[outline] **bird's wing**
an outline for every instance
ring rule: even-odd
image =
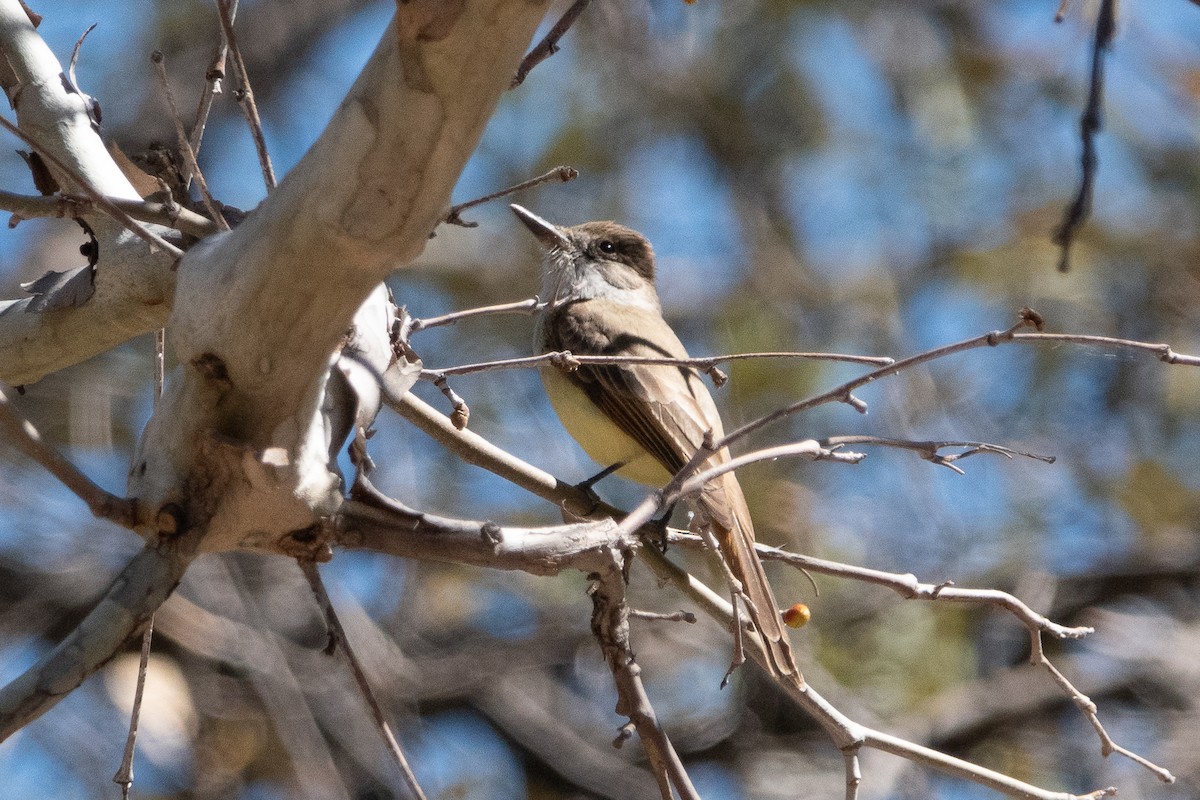
[[[694,368],[657,365],[588,365],[565,373],[566,377],[579,387],[601,411],[659,461],[668,472],[675,473],[692,457],[710,430],[715,438],[723,435],[720,417],[705,385]],[[612,301],[601,299],[571,301],[549,312],[552,316],[544,325],[543,347],[547,350],[566,350],[579,355],[632,356],[662,358],[688,358],[685,347],[657,312],[626,305],[614,309]],[[613,319],[614,314],[624,321],[620,332],[599,321]]]
[[[709,430],[715,439],[724,436],[719,414],[703,381],[692,367],[617,364],[613,365],[586,365],[565,373],[607,416],[674,475],[697,451]],[[735,475],[730,472],[707,483],[695,503],[713,529],[732,571],[751,601],[750,614],[754,627],[763,637],[772,673],[797,681],[802,679],[777,611],[777,603],[754,548],[754,532],[746,502]],[[542,326],[542,347],[548,351],[568,350],[577,355],[595,355],[688,358],[685,347],[657,312],[625,305],[617,308],[607,299],[572,300],[550,311]],[[720,450],[708,463],[727,461],[728,451]],[[616,314],[623,321],[619,333],[610,323]]]

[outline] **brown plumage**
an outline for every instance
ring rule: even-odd
[[[518,207],[513,209],[548,248],[542,298],[549,303],[538,319],[535,347],[541,352],[569,351],[575,354],[687,358],[686,349],[663,319],[654,287],[654,255],[648,241],[636,231],[607,221],[560,229]],[[617,473],[649,485],[662,486],[691,459],[710,430],[715,439],[724,435],[720,415],[702,379],[694,368],[622,364],[582,366],[573,371],[551,367],[541,373],[562,423],[592,457],[605,466],[625,464]],[[770,586],[754,548],[754,532],[746,501],[733,472],[711,481],[691,503],[693,509],[710,527],[732,572],[750,600],[749,618],[766,645],[773,673],[801,680]],[[712,455],[705,467],[729,461],[727,449]]]

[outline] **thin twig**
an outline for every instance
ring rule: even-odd
[[[741,609],[743,604],[748,607],[752,619],[761,614],[778,613],[773,609],[756,609],[752,600],[746,593],[742,584],[733,572],[728,560],[727,554],[722,551],[710,525],[704,525],[699,528],[699,535],[711,552],[715,554],[730,592],[730,606],[732,613],[729,628],[732,639],[732,652],[729,665],[720,682],[720,688],[724,689],[728,684],[735,670],[745,662],[746,658],[743,640],[747,630],[741,619]]]
[[[842,463],[857,464],[865,458],[865,454],[822,447],[820,442],[812,439],[756,450],[715,465],[694,475],[684,482],[678,491],[678,496],[671,500],[663,500],[666,506],[684,496],[702,491],[706,484],[725,473],[731,472],[753,463],[797,456],[813,461],[834,461]]]
[[[151,61],[155,66],[165,100],[176,131],[178,148],[191,174],[195,179],[200,190],[204,204],[214,222],[223,230],[227,231],[231,229],[209,189],[206,181],[197,161],[195,153],[184,129],[173,94],[170,87],[165,65],[165,58],[162,52],[156,50],[151,55]]]
[[[237,42],[231,10],[231,0],[216,0],[223,32],[240,85],[234,94],[245,115],[254,142],[265,184],[268,192],[276,188],[276,180],[264,137],[261,121],[255,101],[247,70]]]
[[[533,68],[551,56],[559,50],[558,43],[589,4],[591,0],[576,0],[572,4],[542,40],[530,51],[525,55],[510,85],[510,90],[520,86]]]
[[[441,222],[468,228],[478,227],[478,223],[464,220],[460,217],[461,212],[499,198],[530,188],[557,180],[565,183],[577,178],[579,174],[575,168],[563,165],[555,168],[539,176],[495,192],[451,207]]]
[[[1036,800],[1095,800],[1115,794],[1114,788],[1103,789],[1084,795],[1075,795],[1042,789],[1003,774],[891,735],[865,727],[848,718],[825,700],[810,682],[802,689],[786,681],[777,681],[776,685],[817,721],[844,753],[858,747],[867,746],[898,755],[911,761],[1001,792],[1008,796]],[[651,548],[643,548],[640,552],[644,561],[660,580],[670,583],[683,592],[715,619],[727,626],[731,622],[732,610],[727,602],[710,588]],[[752,633],[747,638],[749,654],[767,671],[768,656],[759,638]]]
[[[631,618],[653,621],[682,622],[690,624],[696,623],[697,619],[694,613],[684,610],[667,613],[630,609],[628,613]]]
[[[962,341],[937,348],[903,359],[844,383],[822,394],[791,404],[743,425],[727,435],[713,446],[718,450],[727,446],[759,429],[800,411],[809,409],[831,402],[846,402],[854,390],[885,377],[897,374],[905,369],[945,357],[952,354],[984,346],[994,346],[1011,339],[1020,328],[1033,324],[1024,312],[1019,321],[1011,327],[1003,331],[993,331]]]
[[[68,176],[79,188],[90,199],[101,209],[118,221],[127,229],[148,243],[152,249],[160,249],[178,259],[183,255],[183,251],[137,222],[128,214],[96,189],[78,173],[29,135],[5,118],[0,115],[0,127],[4,128],[19,138]]]
[[[824,360],[873,365],[890,366],[896,361],[889,357],[877,357],[824,353],[800,352],[767,352],[732,354],[708,357],[693,358],[587,355],[580,355],[567,351],[556,351],[536,355],[469,364],[437,369],[426,369],[422,371],[422,379],[435,380],[440,377],[458,376],[495,370],[550,366],[573,370],[582,365],[639,365],[693,367],[700,370],[707,370],[720,363],[752,359],[769,359],[774,358]]]
[[[113,777],[113,781],[121,787],[123,800],[128,800],[130,790],[134,781],[133,760],[138,725],[143,698],[149,657],[153,636],[154,618],[153,613],[142,637],[139,666],[128,731],[127,739],[119,768]]]
[[[87,196],[61,193],[52,195],[27,195],[0,190],[0,210],[12,212],[15,216],[8,224],[12,229],[20,220],[39,217],[62,218],[79,218],[85,215],[97,205]],[[106,196],[107,201],[138,221],[169,227],[196,238],[203,238],[218,231],[217,225],[210,220],[178,205]]]
[[[745,424],[714,444],[715,449],[721,449],[770,424],[798,412],[831,402],[846,402],[857,399],[851,393],[855,390],[879,379],[897,374],[909,368],[961,352],[982,347],[993,347],[1010,342],[1035,343],[1058,342],[1135,350],[1151,353],[1164,363],[1187,366],[1200,366],[1200,356],[1175,353],[1168,344],[1151,343],[1107,337],[1071,334],[1046,333],[1039,331],[1043,322],[1037,312],[1027,308],[1021,310],[1019,322],[1007,330],[990,332],[965,340],[929,350],[895,362],[890,365],[867,373],[823,393],[784,407]],[[682,473],[686,476],[709,456],[699,451]],[[1019,332],[1025,326],[1039,327],[1038,332]]]
[[[83,43],[91,32],[97,27],[97,23],[93,23],[87,28],[74,45],[69,62],[67,74],[67,80],[71,89],[83,98],[84,94],[79,86],[75,70],[77,65]],[[92,118],[92,109],[88,107],[88,116]],[[98,122],[93,118],[93,123]]]
[[[585,493],[500,449],[470,431],[457,431],[443,416],[411,394],[386,398],[390,405],[468,462],[492,471],[540,497],[570,509],[579,517],[613,516],[620,518],[622,512],[587,497]],[[820,697],[810,683],[803,692],[785,682],[779,687],[820,723],[839,748],[848,749],[857,743],[872,746],[1001,791],[1012,796],[1056,800],[1077,796],[1047,791],[923,747],[866,728],[845,717]],[[999,591],[959,589],[945,584],[920,584],[912,575],[893,575],[782,552],[758,544],[760,557],[795,560],[800,567],[829,574],[844,574],[838,570],[853,571],[852,577],[892,588],[903,596],[957,602],[990,602],[1009,611],[1030,626],[1062,638],[1075,638],[1093,631],[1089,628],[1066,628],[1041,617],[1011,595]],[[675,585],[712,617],[728,627],[732,621],[732,608],[722,597],[651,548],[642,548],[638,554],[660,579]],[[614,536],[633,530],[659,512],[659,502],[650,497],[623,518]],[[746,639],[753,645],[748,653],[762,665],[768,659],[757,636],[751,632]],[[1112,793],[1108,788],[1081,797],[1102,798]]]
[[[1176,353],[1167,343],[1152,343],[1109,337],[1090,335],[1032,332],[1013,334],[1012,340],[1019,343],[1037,343],[1057,341],[1067,343],[1101,347],[1114,347],[1120,349],[1129,349],[1148,352],[1154,355],[1162,362],[1173,365],[1200,366],[1200,356],[1196,356]]]
[[[619,510],[601,505],[595,496],[573,486],[503,450],[471,430],[458,430],[445,415],[411,393],[396,394],[389,392],[386,382],[382,385],[384,401],[399,414],[466,462],[484,468],[547,501],[559,506],[577,518],[589,518],[593,515],[606,516],[618,516]]]
[[[864,444],[918,451],[926,461],[945,467],[961,475],[964,471],[952,463],[978,454],[995,454],[1011,458],[1019,456],[1036,460],[1049,464],[1055,463],[1056,457],[1042,455],[1019,451],[1000,445],[974,441],[925,441],[905,440],[867,435],[839,435],[818,440],[821,445],[834,450],[842,446],[852,444]],[[938,451],[947,448],[967,448],[964,452],[944,455]]]
[[[128,730],[127,739],[121,763],[113,778],[114,782],[121,786],[123,800],[127,800],[134,780],[133,761],[136,738],[148,669],[148,662],[153,638],[155,617],[152,611],[142,639],[137,677]],[[153,408],[156,412],[160,408],[165,379],[165,329],[159,328],[155,334],[155,359]]]
[[[362,696],[368,706],[374,721],[403,776],[406,785],[411,795],[419,800],[427,800],[389,725],[356,654],[350,645],[348,638],[327,592],[316,565],[314,561],[300,560],[299,564],[323,612],[329,629],[331,654],[335,648],[343,653]]]
[[[453,409],[451,420],[454,426],[459,430],[463,430],[468,426],[470,411],[468,404],[449,385],[444,375],[431,377],[432,381],[452,405]]]
[[[1045,668],[1054,680],[1070,698],[1096,732],[1101,744],[1101,752],[1104,758],[1116,752],[1150,771],[1164,783],[1171,784],[1175,782],[1175,777],[1170,771],[1119,745],[1112,739],[1099,719],[1095,703],[1077,689],[1050,661],[1045,655],[1039,638],[1035,643],[1031,653],[1030,661],[1033,665]]]
[[[845,800],[857,800],[859,788],[862,782],[861,767],[858,754],[860,748],[854,747],[843,752],[846,785]]]
[[[776,560],[796,568],[844,579],[868,583],[890,589],[906,599],[986,605],[990,605],[1010,613],[1033,633],[1044,632],[1060,639],[1077,639],[1094,633],[1094,628],[1085,626],[1069,627],[1058,624],[1035,612],[1019,599],[1009,593],[998,590],[964,588],[942,583],[921,582],[912,574],[891,573],[790,552],[759,543],[754,548],[762,561]],[[689,547],[704,547],[705,543],[698,535],[673,530],[668,541],[674,545]]]
[[[1168,783],[1175,781],[1173,775],[1167,770],[1115,743],[1105,730],[1098,717],[1096,705],[1079,691],[1045,656],[1041,635],[1047,633],[1059,639],[1077,639],[1094,633],[1095,629],[1087,626],[1069,627],[1056,623],[1037,613],[1012,594],[994,589],[975,589],[956,587],[948,582],[936,583],[919,582],[913,574],[890,573],[788,552],[757,543],[756,552],[762,561],[777,560],[803,570],[869,583],[891,589],[906,599],[994,606],[1011,614],[1026,627],[1029,633],[1031,650],[1030,663],[1044,668],[1085,716],[1100,738],[1103,755],[1118,753],[1153,772],[1161,780]],[[697,547],[709,545],[699,535],[672,531],[669,539],[672,544]]]
[[[436,327],[454,324],[462,320],[475,317],[511,313],[534,314],[546,305],[536,297],[515,302],[482,307],[460,311],[434,317],[411,319],[408,333],[414,333]]]
[[[198,157],[203,141],[208,119],[214,102],[215,96],[222,93],[228,46],[223,34],[219,38],[215,55],[205,75],[205,86],[200,99],[189,140],[193,153]],[[189,189],[193,175],[186,164],[182,177],[184,189]],[[230,5],[230,19],[235,22],[238,8],[238,0],[234,0]]]
[[[154,385],[155,393],[153,401],[154,409],[157,410],[163,393],[165,381],[165,350],[166,346],[165,329],[160,327],[155,334],[155,362]]]
[[[136,521],[136,505],[133,500],[120,497],[109,493],[93,482],[68,460],[44,442],[41,436],[31,423],[20,414],[2,390],[0,390],[0,431],[4,432],[6,440],[37,462],[88,505],[92,513],[99,518],[106,519],[124,527],[132,529]]]
[[[1103,124],[1105,58],[1111,47],[1116,28],[1116,0],[1101,0],[1094,36],[1088,102],[1079,123],[1082,144],[1080,185],[1074,200],[1065,210],[1063,218],[1053,235],[1053,242],[1060,247],[1059,271],[1066,272],[1070,269],[1070,252],[1076,233],[1091,214],[1098,160],[1095,139]]]

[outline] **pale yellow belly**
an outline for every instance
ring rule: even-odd
[[[615,473],[621,476],[646,485],[664,486],[672,477],[663,466],[597,408],[582,390],[578,388],[555,367],[539,370],[549,398],[564,427],[589,456],[604,468],[625,461],[627,465]]]

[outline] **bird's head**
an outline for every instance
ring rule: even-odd
[[[655,289],[655,256],[650,242],[637,231],[611,221],[588,222],[572,227],[560,227],[514,203],[512,210],[544,247],[546,252],[543,275],[543,299],[551,303],[574,299],[607,298],[644,303],[652,299],[654,307],[658,305]]]

